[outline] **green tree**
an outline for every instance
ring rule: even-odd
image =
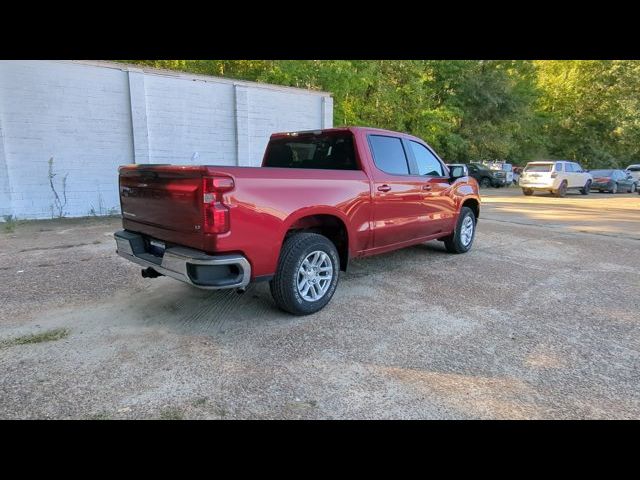
[[[640,62],[630,61],[386,60],[134,60],[129,62],[152,67],[327,91],[334,95],[334,125],[365,125],[409,132],[428,141],[444,159],[452,162],[491,159],[505,159],[518,164],[545,157],[575,159],[588,167],[617,166],[640,161]]]

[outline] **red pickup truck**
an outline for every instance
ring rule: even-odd
[[[382,253],[435,239],[442,241],[450,253],[466,253],[473,244],[480,204],[478,184],[458,166],[450,170],[425,142],[407,134],[370,128],[348,127],[312,131],[272,134],[261,167],[191,166],[156,164],[125,165],[119,168],[119,188],[124,230],[115,233],[118,254],[144,267],[143,277],[166,275],[204,289],[234,288],[244,290],[249,283],[268,280],[275,303],[289,313],[301,315],[317,312],[330,301],[338,282],[339,270],[346,270],[350,259]]]

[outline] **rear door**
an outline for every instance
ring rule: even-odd
[[[523,175],[525,178],[523,184],[541,188],[551,187],[555,180],[551,173],[562,175],[562,171],[558,172],[557,168],[561,168],[561,163],[559,162],[554,163],[548,162],[530,162],[525,168]]]
[[[373,216],[374,248],[381,248],[412,240],[420,236],[423,229],[421,224],[424,220],[423,199],[423,180],[410,174],[408,155],[406,151],[406,146],[400,137],[380,133],[366,135],[369,145],[374,165],[371,173],[373,185]]]

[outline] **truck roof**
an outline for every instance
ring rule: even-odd
[[[402,132],[395,131],[372,127],[356,126],[343,126],[341,127],[336,127],[321,129],[314,129],[301,131],[279,132],[271,134],[271,138],[276,138],[289,136],[293,136],[301,134],[320,134],[334,132],[348,132],[365,131],[383,134],[390,134],[396,136],[403,136],[409,138],[413,138],[424,142],[424,140],[409,134]]]

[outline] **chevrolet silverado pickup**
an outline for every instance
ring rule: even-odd
[[[318,311],[329,302],[336,288],[340,271],[345,271],[351,259],[382,253],[432,240],[441,240],[450,253],[465,253],[472,248],[479,214],[480,200],[477,182],[459,166],[448,167],[424,141],[407,134],[364,127],[346,127],[311,131],[272,134],[260,167],[148,164],[123,165],[119,169],[119,189],[124,229],[115,233],[118,255],[143,267],[142,276],[149,278],[165,275],[203,289],[245,289],[250,282],[269,281],[271,293],[278,307],[293,314],[304,315]]]

